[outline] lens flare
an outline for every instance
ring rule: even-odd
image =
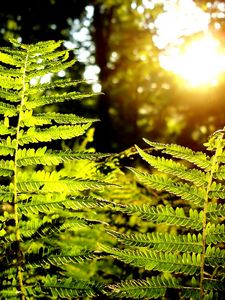
[[[220,77],[225,71],[225,53],[222,51],[218,40],[217,40],[210,35],[205,36],[192,42],[183,49],[177,48],[168,49],[166,53],[162,54],[159,58],[161,66],[167,70],[171,71],[179,76],[189,83],[193,87],[209,85],[217,85]]]

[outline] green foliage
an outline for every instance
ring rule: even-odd
[[[153,167],[150,174],[135,168],[129,168],[136,176],[140,184],[156,190],[169,192],[169,197],[157,205],[147,204],[130,204],[119,207],[119,211],[133,215],[137,215],[142,219],[146,220],[155,227],[155,231],[146,233],[128,232],[123,233],[113,230],[107,231],[122,244],[122,248],[102,245],[102,250],[124,263],[153,272],[151,278],[135,280],[125,280],[120,283],[110,285],[110,292],[117,297],[137,299],[141,298],[154,299],[162,297],[176,297],[192,299],[224,299],[224,270],[225,255],[224,244],[225,238],[224,223],[224,204],[220,203],[224,196],[224,152],[225,145],[224,132],[219,131],[214,134],[205,145],[207,149],[206,153],[200,152],[195,152],[190,149],[176,145],[170,145],[155,143],[145,140],[153,148],[145,152],[136,146],[137,151],[147,164]],[[157,224],[164,224],[164,230],[161,232]],[[176,208],[172,202],[176,200],[179,204]]]
[[[0,299],[32,299],[53,297],[58,299],[85,296],[92,297],[98,293],[98,284],[93,284],[88,280],[91,276],[91,267],[97,256],[92,253],[101,234],[101,225],[103,221],[90,218],[90,209],[106,206],[108,202],[93,195],[96,189],[103,188],[108,185],[96,172],[95,160],[102,159],[105,155],[95,153],[87,150],[73,151],[64,145],[63,150],[58,150],[62,140],[75,138],[83,135],[96,119],[83,118],[72,114],[55,113],[53,103],[62,103],[69,100],[76,101],[92,96],[91,94],[81,93],[74,91],[65,92],[63,88],[73,88],[78,83],[63,79],[50,83],[42,83],[41,76],[48,74],[54,74],[61,70],[72,66],[75,62],[69,58],[69,51],[61,49],[61,42],[47,41],[31,45],[21,44],[12,40],[13,48],[0,48],[0,114],[3,116],[0,123],[0,178],[1,182],[0,191],[1,208],[0,221],[1,250],[0,261],[1,268],[0,275]],[[69,174],[65,169],[67,163],[78,166]],[[88,159],[92,164],[92,172],[84,172]],[[83,162],[80,166],[77,161]],[[85,265],[87,261],[90,266]]]

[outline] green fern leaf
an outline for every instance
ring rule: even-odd
[[[16,102],[20,102],[21,96],[21,92],[13,91],[8,91],[4,89],[0,89],[0,97],[4,99],[5,100],[15,103]]]
[[[145,205],[140,206],[134,205],[128,205],[124,208],[121,208],[121,210],[128,213],[129,214],[137,214],[142,218],[148,220],[152,222],[161,223],[165,223],[173,225],[182,226],[189,228],[191,228],[197,230],[201,230],[202,228],[202,212],[198,213],[197,210],[194,210],[190,209],[189,214],[189,216],[185,214],[184,210],[185,209],[177,207],[176,210],[169,206],[165,206],[159,205],[156,207],[143,204]]]
[[[94,297],[96,294],[94,290],[94,285],[96,288],[96,284],[91,284],[87,282],[77,282],[72,280],[72,278],[66,279],[62,284],[62,281],[57,279],[58,278],[54,277],[47,276],[45,284],[45,287],[51,290],[52,296],[58,299],[59,297],[62,298],[77,298],[81,296],[87,295],[89,297]]]
[[[16,145],[16,140],[10,140],[12,139],[8,136],[6,140],[2,139],[0,141],[0,155],[5,156],[10,155],[12,156],[14,154]]]
[[[77,86],[77,85],[82,83],[86,83],[87,82],[83,80],[79,80],[63,79],[58,79],[60,80],[55,80],[54,82],[43,84],[39,86],[35,86],[30,89],[30,92],[35,94],[37,91],[41,90],[45,90],[59,88],[72,87]]]
[[[225,217],[225,204],[217,203],[219,204],[215,203],[209,203],[208,210],[207,209],[207,214],[208,218],[213,220],[216,221],[221,217]]]
[[[188,233],[187,235],[177,235],[177,236],[170,234],[166,233],[162,233],[156,232],[143,234],[139,233],[129,234],[123,234],[113,231],[108,231],[108,232],[126,245],[133,246],[144,247],[148,247],[158,251],[163,251],[172,252],[176,251],[181,252],[190,252],[201,253],[202,247],[202,238],[201,234],[197,235]]]
[[[190,275],[198,273],[200,268],[200,264],[201,258],[200,254],[194,254],[196,253],[189,254],[185,253],[181,255],[171,253],[167,253],[144,249],[137,249],[133,250],[129,249],[122,250],[101,245],[102,250],[110,254],[114,257],[124,262],[132,265],[138,267],[142,267],[148,270],[156,270],[164,272],[181,272],[185,274],[190,274]]]
[[[14,45],[18,46],[27,51],[28,49],[31,54],[33,54],[32,53],[40,55],[43,54],[51,53],[57,49],[62,45],[63,41],[57,41],[51,40],[45,41],[41,41],[34,44],[29,45],[25,44],[21,44],[19,43],[15,40],[11,40]]]
[[[3,102],[0,101],[0,114],[3,114],[4,116],[13,117],[11,116],[15,116],[19,113],[18,112],[15,106],[13,105],[7,104]]]
[[[0,201],[4,202],[8,203],[7,202],[11,203],[12,201],[13,195],[13,191],[11,190],[9,186],[6,186],[0,185]],[[4,206],[4,204],[1,205]]]
[[[200,168],[204,169],[206,171],[210,170],[210,168],[212,164],[210,157],[205,154],[206,153],[200,152],[195,152],[188,148],[174,144],[175,145],[172,144],[170,145],[152,142],[146,139],[143,140],[149,145],[158,150],[163,150],[163,153],[165,153],[177,158],[186,160],[189,162],[194,164]]]
[[[137,177],[140,182],[144,184],[160,191],[163,190],[167,191],[176,195],[180,197],[184,200],[188,200],[193,202],[193,203],[197,205],[201,205],[204,203],[205,195],[205,190],[202,188],[198,188],[194,186],[191,186],[185,183],[185,184],[180,182],[176,183],[173,179],[161,176],[148,174],[149,173],[142,172],[136,169],[132,168],[127,168],[130,169]]]
[[[18,159],[17,163],[19,167],[24,166],[41,164],[50,166],[59,164],[67,161],[83,159],[92,160],[96,160],[108,156],[106,153],[105,155],[101,154],[88,152],[76,152],[68,150],[62,151],[57,151],[47,150],[47,147],[42,147],[44,148],[39,148],[36,150],[32,148],[28,149],[19,149],[18,152]]]
[[[87,275],[87,279],[91,276],[90,267],[85,263],[86,259],[95,264],[93,251],[96,243],[95,237],[102,232],[99,225],[105,225],[106,221],[93,219],[92,209],[114,205],[105,200],[92,197],[96,193],[96,189],[103,188],[110,185],[102,180],[104,174],[98,174],[96,164],[89,163],[93,168],[89,174],[86,167],[87,161],[83,165],[85,169],[80,170],[81,162],[62,165],[66,162],[79,159],[83,160],[96,160],[106,156],[100,154],[88,152],[59,151],[46,147],[42,147],[41,143],[74,138],[84,134],[96,119],[84,118],[69,114],[64,114],[52,112],[56,104],[71,100],[79,100],[88,98],[94,94],[72,91],[72,87],[76,86],[83,81],[73,81],[61,79],[51,83],[42,84],[42,76],[49,74],[54,79],[57,72],[73,65],[74,61],[70,59],[69,50],[60,48],[63,42],[48,41],[31,45],[21,44],[16,40],[12,40],[13,49],[5,47],[0,49],[0,113],[3,117],[0,122],[0,176],[2,180],[0,187],[0,199],[1,203],[0,212],[0,263],[1,267],[0,276],[0,298],[7,299],[16,299],[73,298],[94,297],[101,288],[98,284],[73,280],[69,277],[75,268],[81,270],[80,262],[86,268],[77,277],[81,278],[82,274]],[[89,135],[81,145],[80,149],[85,149],[86,142],[90,141]],[[61,141],[51,144],[57,148],[61,145]],[[37,147],[22,146],[35,142]],[[48,277],[48,272],[59,277]],[[68,93],[62,88],[68,87]],[[49,104],[52,107],[41,107]],[[74,174],[70,177],[66,177],[67,174]],[[11,161],[7,156],[13,156]],[[78,142],[75,146],[80,147]]]
[[[183,287],[181,286],[180,281],[174,278],[167,278],[163,276],[155,276],[157,277],[152,277],[145,280],[131,280],[123,281],[118,284],[109,285],[109,289],[110,289],[112,294],[119,298],[124,298],[139,299],[143,298],[150,299],[155,298],[153,299],[164,297],[168,288],[175,288],[179,289]]]
[[[219,224],[215,225],[215,224],[208,223],[206,228],[207,236],[206,238],[207,244],[214,244],[221,243],[225,242],[225,228],[224,224]]]
[[[19,204],[19,208],[21,211],[25,211],[29,213],[37,214],[40,212],[44,213],[48,213],[50,209],[52,211],[50,212],[56,211],[60,209],[67,209],[78,210],[90,208],[105,207],[106,205],[110,205],[110,202],[101,199],[95,198],[94,197],[76,196],[77,197],[72,197],[56,201],[50,201],[47,203],[43,201],[44,202],[39,202],[33,201],[30,203],[21,203]]]
[[[216,267],[223,266],[225,262],[225,250],[223,249],[217,248],[219,247],[214,247],[208,246],[206,249],[206,265],[211,265],[209,266]]]
[[[22,84],[22,77],[8,76],[7,77],[5,76],[0,75],[0,87],[4,89],[8,89],[21,90]]]
[[[57,126],[51,126],[50,128],[41,130],[31,127],[25,132],[21,130],[20,133],[19,144],[22,146],[26,144],[32,143],[45,142],[49,142],[53,140],[62,139],[69,139],[80,136],[80,135],[84,134],[87,129],[92,125],[90,124],[84,124],[82,125],[75,125],[71,126],[67,125]]]
[[[46,237],[49,239],[49,236],[54,236],[59,233],[64,232],[65,232],[65,230],[72,232],[76,232],[84,228],[88,228],[88,225],[90,225],[90,222],[85,219],[77,218],[76,217],[65,220],[63,224],[62,219],[59,218],[59,221],[54,219],[54,220],[49,221],[51,222],[45,220],[33,219],[27,222],[21,222],[20,227],[21,232],[22,236],[22,240],[27,240],[31,237],[33,241],[37,239],[42,239]],[[34,211],[22,207],[22,204],[20,207],[22,211],[28,211],[26,212],[31,213]]]
[[[221,183],[217,183],[214,181],[211,186],[211,188],[209,192],[209,196],[211,199],[215,198],[219,199],[219,198],[221,199],[225,199],[225,191],[224,187]]]
[[[6,124],[0,123],[0,135],[15,135],[16,133],[16,129],[12,127],[10,128],[5,125]]]
[[[26,103],[26,107],[29,111],[29,109],[33,109],[44,105],[48,105],[48,104],[64,102],[66,100],[79,100],[92,97],[96,94],[91,93],[87,94],[88,93],[83,94],[78,92],[69,92],[71,93],[56,94],[48,96],[43,96],[40,98],[35,99]]]
[[[67,58],[68,60],[68,52],[67,50],[63,50],[61,51],[55,51],[51,53],[44,54],[37,56],[36,55],[32,56],[32,54],[29,58],[29,61],[27,67],[27,72],[33,71],[36,70],[40,71],[47,67],[50,62],[59,59],[64,62]]]
[[[2,52],[0,52],[0,60],[2,63],[17,67],[22,67],[23,63],[23,62],[15,58],[16,57],[9,54]]]
[[[0,66],[0,74],[4,76],[10,76],[17,77],[21,77],[23,73],[21,69],[9,68],[3,67],[5,66]],[[26,57],[26,54],[25,55]]]
[[[214,178],[221,180],[224,180],[225,178],[225,166],[223,165],[220,167],[219,168],[214,174]]]
[[[141,157],[152,166],[158,169],[158,170],[180,178],[192,182],[198,186],[206,186],[207,182],[207,175],[203,172],[199,170],[195,169],[187,170],[189,169],[180,163],[174,162],[174,161],[170,159],[166,159],[163,157],[155,157],[146,153],[138,147],[136,145],[136,148]]]
[[[206,278],[204,284],[205,289],[208,290],[225,291],[225,282],[224,278],[220,280],[211,278]]]
[[[69,125],[75,124],[79,124],[92,123],[100,120],[98,119],[93,119],[80,117],[73,114],[69,114],[51,113],[32,115],[32,111],[26,111],[21,114],[21,119],[23,122],[22,126],[28,126],[26,127],[35,126],[50,125],[54,123],[61,124],[71,124]]]
[[[10,160],[2,160],[4,159],[0,160],[0,176],[11,176],[13,174],[14,170],[14,161]]]
[[[33,172],[32,176],[29,176],[29,174],[21,173],[18,174],[18,191],[22,193],[33,192],[31,193],[37,192],[52,193],[57,192],[73,193],[78,191],[82,191],[88,189],[98,189],[109,185],[108,183],[97,180],[86,179],[76,178],[60,178],[60,174],[54,171],[50,173],[43,171]]]
[[[45,263],[49,263],[55,266],[67,265],[73,263],[71,264],[81,263],[85,261],[94,259],[96,257],[93,255],[80,255],[76,256],[64,255],[51,255],[42,261]]]
[[[44,68],[40,66],[39,69],[31,71],[27,74],[27,80],[29,81],[33,78],[39,76],[43,76],[49,73],[55,73],[70,67],[75,64],[75,60],[70,60],[72,61],[62,62],[52,62],[45,66],[45,68]]]

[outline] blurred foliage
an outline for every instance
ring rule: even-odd
[[[109,133],[109,143],[112,149],[124,149],[136,142],[140,143],[140,139],[144,136],[156,140],[175,142],[195,148],[199,148],[202,141],[214,130],[222,127],[224,122],[224,108],[223,93],[224,81],[219,87],[202,90],[192,89],[177,80],[173,75],[159,67],[158,56],[160,52],[153,43],[155,32],[154,22],[159,13],[163,11],[163,6],[157,5],[152,9],[145,9],[143,13],[138,13],[138,8],[143,1],[131,1],[137,9],[132,9],[130,1],[98,1],[99,5],[95,7],[96,19],[93,23],[95,27],[94,39],[96,46],[96,62],[101,68],[100,77],[105,95],[100,99],[99,108],[101,119],[109,126],[104,126],[100,132],[99,142],[104,134]],[[102,144],[102,149],[109,146]],[[212,23],[218,21],[213,18]],[[218,10],[215,4],[214,11]],[[222,29],[224,24],[220,21]]]
[[[85,111],[86,115],[96,115],[100,117],[101,123],[97,125],[94,144],[98,151],[121,151],[137,143],[141,144],[142,137],[165,142],[175,142],[196,149],[200,148],[202,143],[212,131],[223,127],[225,113],[223,97],[224,80],[219,86],[202,90],[190,88],[180,81],[172,74],[162,69],[159,64],[158,57],[160,50],[154,45],[154,38],[156,31],[154,22],[159,14],[164,11],[164,6],[160,4],[151,5],[145,9],[139,9],[144,6],[141,0],[88,0],[68,0],[66,3],[62,0],[21,1],[19,7],[14,0],[9,0],[2,6],[0,14],[0,28],[1,44],[6,43],[9,37],[21,38],[23,42],[34,42],[38,40],[56,39],[63,39],[67,41],[67,46],[75,46],[75,55],[81,52],[87,58],[65,75],[74,79],[80,76],[88,65],[97,65],[100,69],[99,78],[103,93],[98,99],[87,101],[85,105],[77,103],[73,110]],[[224,43],[224,13],[221,5],[222,1],[205,1],[199,0],[194,2],[211,15],[211,31]],[[215,30],[215,23],[220,23],[220,28]],[[85,33],[82,38],[78,33]],[[70,110],[71,106],[65,109]]]

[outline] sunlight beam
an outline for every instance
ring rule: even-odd
[[[209,85],[213,86],[217,85],[220,75],[225,72],[225,56],[221,49],[218,41],[210,35],[206,35],[200,39],[194,41],[187,45],[183,51],[181,48],[174,48],[169,50],[167,54],[162,54],[159,58],[161,66],[165,69],[171,71],[182,78],[186,81],[193,87]]]
[[[218,40],[217,40],[209,33],[209,26],[210,18],[209,14],[203,11],[191,0],[176,0],[170,1],[164,7],[164,12],[158,16],[155,23],[157,34],[153,37],[155,45],[162,51],[159,57],[160,65],[165,69],[172,72],[185,81],[192,87],[205,86],[214,86],[218,84],[221,76],[225,71],[225,52]],[[192,41],[187,44],[184,43],[187,36]],[[198,39],[194,38],[195,34],[202,35]]]

